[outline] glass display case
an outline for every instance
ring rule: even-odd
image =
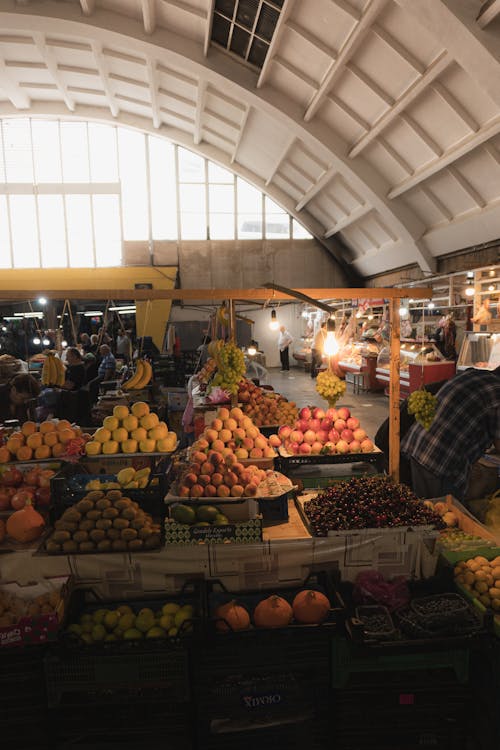
[[[416,342],[402,342],[400,350],[400,386],[403,397],[427,383],[448,379],[455,374],[455,363],[445,359],[433,342],[426,343]],[[381,384],[388,385],[390,378],[390,347],[385,345],[380,352],[377,360],[376,377]]]
[[[292,353],[295,360],[302,363],[311,363],[312,356],[311,353],[311,349],[313,341],[313,337],[301,337],[299,341],[294,342],[294,347]]]
[[[341,350],[339,357],[339,366],[349,371],[360,371],[366,367],[366,357],[378,357],[380,350],[380,345],[373,341],[366,341],[351,342]]]
[[[462,343],[458,359],[457,366],[457,370],[464,370],[472,367],[492,370],[500,365],[500,334],[496,333],[466,331]]]

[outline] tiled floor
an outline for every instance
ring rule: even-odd
[[[309,374],[298,368],[293,368],[288,372],[282,372],[277,368],[269,368],[268,382],[276,391],[281,393],[287,398],[296,402],[299,407],[312,405],[326,407],[326,401],[315,391],[316,381],[311,378]],[[370,437],[374,436],[379,426],[388,417],[388,398],[379,392],[373,393],[368,392],[357,394],[352,394],[352,387],[349,383],[344,397],[340,399],[337,406],[347,406],[361,422],[363,427]]]

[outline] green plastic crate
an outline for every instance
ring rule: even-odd
[[[452,551],[440,549],[440,556],[450,564],[454,565],[461,561],[468,560],[477,556],[482,556],[489,560],[491,560],[500,555],[500,546],[490,547],[486,546],[484,547],[478,546],[477,548],[466,550]]]
[[[382,653],[374,650],[356,646],[344,638],[332,638],[332,687],[336,689],[346,687],[352,674],[381,672],[406,672],[416,670],[452,669],[458,682],[467,683],[469,675],[469,648],[451,649],[439,649],[433,646],[428,650],[421,649],[413,651],[406,650]]]

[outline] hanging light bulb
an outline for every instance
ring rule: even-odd
[[[374,319],[374,315],[373,314],[369,314],[367,317],[369,321],[372,321]]]
[[[474,296],[475,292],[474,287],[472,286],[468,286],[465,290],[465,294],[467,297],[471,297]]]
[[[61,343],[61,347],[64,348],[66,348],[68,346],[68,342],[65,340],[64,339]]]
[[[257,351],[256,347],[252,344],[248,347],[247,352],[249,356],[255,356],[257,352]]]
[[[269,324],[270,329],[274,331],[279,329],[279,323],[277,319],[276,312],[277,311],[273,310],[271,312],[271,320]]]
[[[36,346],[40,345],[41,341],[39,337],[34,337],[32,341],[32,343]]]
[[[45,297],[41,296],[42,297],[39,297],[37,301],[38,303],[38,304],[42,305],[42,306],[47,304],[47,300]]]
[[[2,326],[2,330],[3,332],[7,332],[7,328],[6,326]]]
[[[434,309],[435,307],[435,303],[433,303],[432,301],[428,303],[427,308],[430,309]]]
[[[45,346],[49,346],[50,344],[50,340],[46,337],[44,337],[42,341],[43,345]]]
[[[488,287],[488,291],[490,292],[494,292],[496,289],[496,287],[492,284]]]
[[[335,336],[334,329],[334,320],[330,318],[327,323],[327,332],[324,345],[324,353],[328,356],[332,356],[339,352],[339,343]]]
[[[404,306],[402,306],[399,308],[399,312],[400,316],[406,316],[408,313],[408,308]]]

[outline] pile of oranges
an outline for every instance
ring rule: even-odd
[[[0,446],[0,463],[5,463],[16,460],[21,461],[26,461],[34,459],[41,460],[59,457],[66,452],[66,445],[75,438],[82,436],[82,431],[78,428],[72,427],[69,421],[64,419],[56,421],[49,420],[41,423],[38,427],[36,423],[32,421],[25,422],[19,431],[12,433],[4,445]]]

